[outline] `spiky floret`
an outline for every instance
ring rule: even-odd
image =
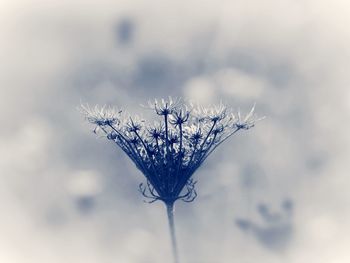
[[[254,115],[255,105],[246,116],[242,117],[240,111],[236,114],[222,103],[208,107],[204,107],[190,103],[186,103],[182,100],[169,98],[169,99],[156,100],[148,103],[148,107],[154,110],[160,119],[151,124],[136,116],[132,116],[118,109],[104,106],[100,107],[96,106],[92,108],[87,105],[81,105],[81,111],[89,122],[96,126],[94,130],[118,145],[131,159],[146,178],[146,184],[140,184],[139,191],[152,202],[159,200],[167,204],[171,204],[180,199],[187,202],[192,202],[197,195],[195,188],[196,183],[192,178],[193,174],[216,148],[239,130],[247,130],[253,127],[257,121],[262,119]]]

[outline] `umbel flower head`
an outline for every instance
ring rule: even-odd
[[[139,184],[139,191],[151,202],[159,200],[167,204],[172,204],[179,199],[188,202],[193,201],[197,195],[195,188],[196,181],[191,178],[194,173],[218,146],[240,130],[247,130],[253,127],[258,119],[254,113],[255,106],[244,118],[240,112],[235,113],[222,104],[205,107],[169,97],[169,99],[149,101],[146,108],[154,110],[157,117],[155,122],[149,123],[137,116],[132,116],[125,112],[116,108],[81,105],[80,110],[85,116],[87,121],[94,125],[94,132],[105,137],[120,147],[130,158],[146,178],[146,184]]]

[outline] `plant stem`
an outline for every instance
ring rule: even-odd
[[[169,227],[171,238],[172,247],[174,260],[174,263],[179,263],[178,257],[177,246],[175,231],[174,214],[174,203],[168,203],[170,204],[166,204],[167,212]]]

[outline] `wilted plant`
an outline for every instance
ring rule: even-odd
[[[115,143],[126,153],[146,178],[146,183],[139,184],[139,190],[150,203],[160,200],[166,205],[175,263],[178,262],[177,248],[175,235],[174,214],[174,202],[180,199],[186,202],[191,202],[198,196],[195,189],[196,181],[191,177],[206,159],[218,146],[240,130],[247,130],[253,127],[259,119],[254,116],[254,108],[243,118],[238,110],[237,115],[222,104],[207,107],[186,103],[182,100],[169,98],[168,100],[151,100],[146,108],[153,109],[159,118],[153,123],[149,123],[137,116],[132,116],[121,110],[110,107],[89,107],[89,105],[82,105],[80,109],[90,123],[95,125],[94,132],[103,136]]]

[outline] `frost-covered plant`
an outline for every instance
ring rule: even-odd
[[[94,132],[105,137],[120,147],[129,157],[146,178],[146,183],[139,184],[139,190],[150,203],[160,200],[166,205],[175,261],[178,263],[174,224],[174,202],[180,199],[186,202],[191,202],[198,196],[195,189],[196,181],[191,177],[195,172],[218,146],[240,130],[247,130],[253,127],[258,119],[254,113],[255,106],[244,118],[240,112],[235,113],[222,104],[205,107],[169,97],[169,99],[149,101],[145,108],[152,109],[159,116],[155,121],[149,123],[137,116],[133,116],[117,108],[81,105],[80,109],[88,121],[95,126]]]

